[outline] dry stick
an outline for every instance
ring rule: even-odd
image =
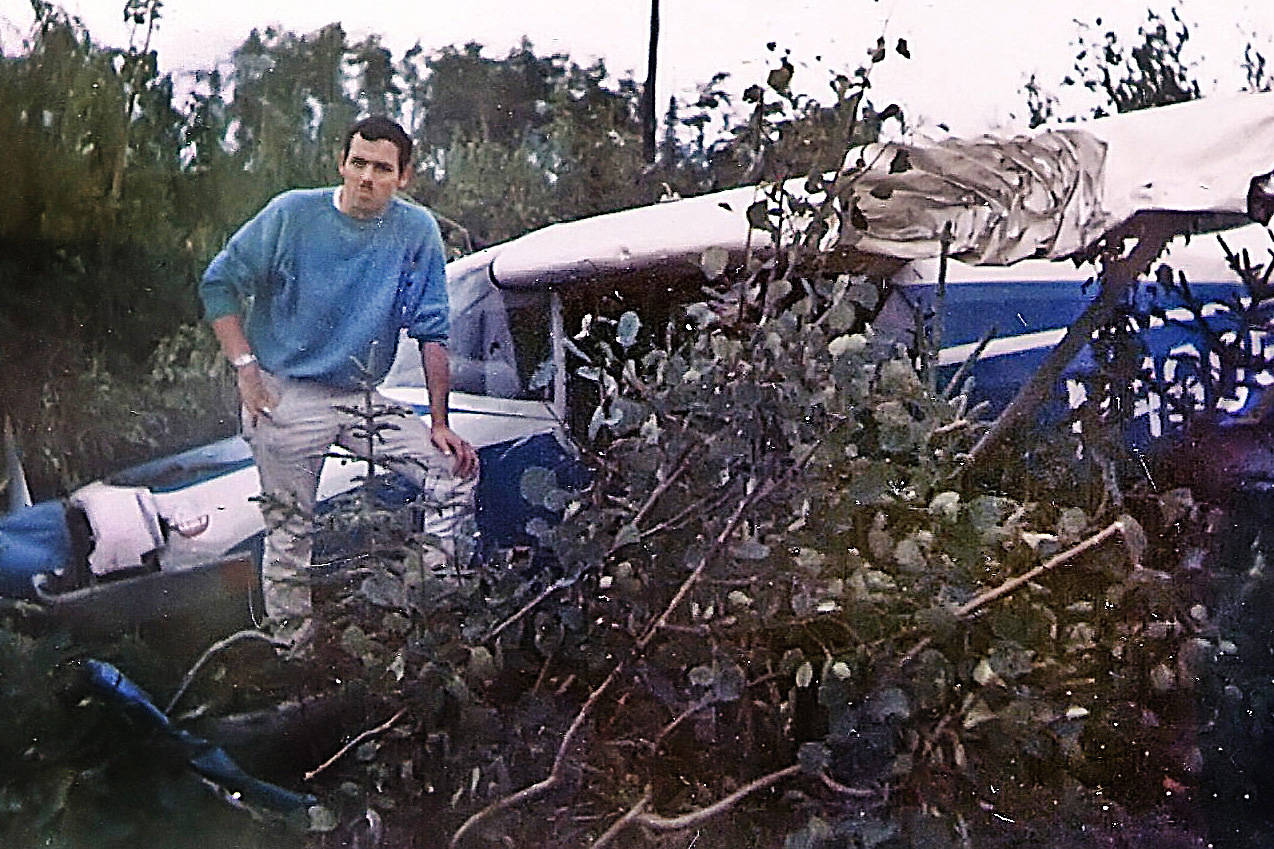
[[[486,643],[495,638],[511,625],[523,617],[554,592],[571,586],[570,582],[560,580],[553,583],[520,609],[498,625],[483,638],[482,642]]]
[[[933,429],[933,435],[943,435],[968,427],[973,427],[980,423],[966,418],[958,418],[946,424]]]
[[[234,633],[213,644],[202,654],[186,674],[164,711],[165,715],[170,715],[185,694],[204,665],[217,653],[237,643],[251,639],[261,640],[276,646],[280,644],[261,631],[253,629],[246,629]]]
[[[1121,300],[1140,274],[1157,257],[1174,233],[1170,220],[1150,220],[1137,231],[1128,231],[1122,235],[1139,235],[1138,244],[1123,258],[1110,263],[1105,270],[1099,295],[1069,327],[1063,337],[969,452],[968,466],[977,466],[1012,433],[1031,417],[1052,391],[1063,370],[1089,342],[1094,332],[1114,315]]]
[[[676,527],[689,516],[713,511],[723,505],[730,499],[728,493],[724,496],[717,495],[704,497],[693,502],[677,514],[660,523],[640,532],[639,537],[644,540],[661,532]],[[1270,397],[1274,397],[1273,392]]]
[[[657,752],[666,738],[684,721],[699,711],[711,704],[711,699],[705,695],[686,708],[674,718],[657,733],[651,747],[652,752]]]
[[[855,798],[869,798],[880,795],[881,791],[872,789],[854,787],[840,783],[825,772],[818,775],[825,786],[837,793]]]
[[[961,364],[948,382],[941,395],[943,400],[948,400],[952,397],[962,381],[984,352],[986,348],[998,332],[998,328],[992,325],[983,335],[971,353]]]
[[[678,465],[670,475],[655,488],[634,517],[631,523],[634,527],[638,525],[654,507],[660,497],[690,468],[691,462],[697,454],[711,443],[714,437],[710,436],[706,441],[694,443],[686,449]]]
[[[627,812],[610,826],[592,845],[592,849],[603,849],[613,841],[617,835],[623,831],[634,819],[643,813],[652,800],[653,792],[648,785],[642,798]]]
[[[625,665],[622,660],[612,670],[604,681],[592,692],[566,732],[549,773],[546,778],[521,790],[497,800],[469,817],[453,835],[449,844],[452,849],[460,844],[465,835],[482,821],[499,812],[528,800],[535,798],[552,789],[560,782],[565,766],[566,754],[593,708],[617,677]]]
[[[532,694],[537,693],[544,682],[547,676],[551,664],[556,657],[556,652],[550,652],[545,658],[540,671],[534,684],[531,691]]]
[[[1099,545],[1111,536],[1124,533],[1126,529],[1123,520],[1116,520],[1097,533],[1045,562],[1018,576],[1009,579],[997,586],[980,594],[954,611],[955,618],[963,619],[982,607],[1011,593],[1048,571],[1085,552]],[[904,665],[914,659],[932,640],[927,636],[922,639],[900,659],[899,665]]]
[[[759,778],[745,785],[729,795],[708,806],[674,817],[665,817],[651,813],[642,813],[633,817],[631,822],[658,831],[675,831],[695,826],[729,809],[746,796],[774,785],[784,779],[801,773],[804,769],[798,764],[794,764]]]
[[[713,546],[701,558],[696,567],[683,583],[665,609],[637,642],[636,647],[638,651],[643,651],[668,620],[708,567],[716,554],[725,544],[737,529],[747,511],[760,500],[769,495],[777,485],[778,481],[774,479],[768,479],[764,484],[760,485],[739,504],[721,532],[714,541]],[[799,468],[808,463],[808,459]]]
[[[920,360],[925,367],[930,398],[937,397],[937,363],[943,342],[945,311],[947,292],[947,273],[950,247],[953,240],[953,224],[949,220],[944,223],[940,239],[939,269],[936,290],[936,301],[934,305],[928,342],[917,340]]]
[[[386,731],[391,727],[408,711],[405,707],[397,711],[390,719],[378,726],[364,731],[351,740],[332,756],[314,769],[305,773],[304,780],[309,781],[327,769],[348,752],[370,738]]]
[[[1006,581],[1000,585],[979,595],[956,610],[956,616],[962,618],[967,616],[978,609],[1012,592],[1047,571],[1097,546],[1115,534],[1122,534],[1126,530],[1124,522],[1120,519],[1115,521],[1099,532],[1077,544],[1067,551],[1054,556],[1044,563],[1021,575]]]

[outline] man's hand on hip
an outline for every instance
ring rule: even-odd
[[[431,430],[431,438],[434,445],[445,455],[454,458],[453,473],[466,478],[471,477],[476,474],[478,465],[476,450],[446,425],[434,425]]]
[[[270,418],[278,399],[273,396],[266,387],[260,367],[254,363],[237,370],[238,389],[241,401],[248,413],[251,423],[255,427],[261,417]]]

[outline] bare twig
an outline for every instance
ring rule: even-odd
[[[1174,234],[1171,221],[1155,219],[1140,227],[1140,232],[1127,232],[1118,235],[1135,235],[1139,237],[1137,245],[1124,257],[1108,263],[1104,270],[1100,294],[1070,326],[1063,337],[969,452],[968,465],[976,466],[1035,413],[1056,384],[1063,370],[1089,341],[1094,333],[1114,315],[1123,297],[1137,277],[1157,257]]]
[[[978,609],[1012,592],[1043,574],[1073,558],[1092,549],[1114,535],[1124,533],[1126,524],[1121,520],[1116,520],[1099,532],[1023,574],[1007,580],[998,586],[979,595],[956,610],[956,616],[960,618],[966,617]]]
[[[1126,529],[1123,519],[1117,519],[1105,528],[1067,550],[1056,555],[1045,562],[1018,576],[1008,579],[995,587],[980,594],[954,611],[954,616],[958,619],[966,618],[979,609],[1013,592],[1054,568],[1097,546],[1115,534],[1123,534]],[[932,640],[927,636],[921,640],[900,659],[899,665],[904,665],[914,659]]]
[[[842,784],[824,772],[819,775],[821,782],[830,789],[839,794],[855,798],[871,798],[880,795],[884,791],[866,788],[860,788]]]
[[[440,213],[433,215],[443,226],[460,233],[464,240],[466,253],[472,253],[474,248],[472,237],[468,229],[463,226],[458,222]]]
[[[980,423],[963,418],[958,418],[944,425],[936,427],[933,431],[934,436],[943,435],[964,428],[973,426]]]
[[[710,437],[702,442],[695,442],[685,450],[677,466],[666,479],[656,486],[634,517],[631,522],[633,526],[638,526],[658,501],[661,496],[691,467],[692,462],[699,453],[710,445],[714,437]]]
[[[165,715],[170,715],[204,666],[216,654],[240,642],[251,640],[261,640],[277,647],[282,645],[261,631],[254,629],[246,629],[234,633],[211,645],[197,660],[186,674],[164,711]]]
[[[681,712],[662,729],[658,732],[650,746],[651,750],[657,752],[665,739],[689,717],[711,704],[711,700],[707,695],[697,700]]]
[[[779,482],[774,479],[769,479],[759,485],[739,503],[710,548],[701,558],[695,568],[682,584],[665,609],[650,626],[637,643],[637,651],[643,651],[679,606],[713,560],[715,556],[734,533],[749,509],[772,492]]]
[[[653,797],[652,789],[647,785],[644,795],[632,808],[612,824],[593,844],[593,849],[603,849],[613,841],[633,820],[641,815],[649,805]]]
[[[995,325],[991,325],[977,342],[976,346],[970,356],[965,357],[963,361],[943,390],[943,400],[950,400],[950,396],[954,395],[968,373],[991,342],[1000,331]]]
[[[560,580],[550,585],[515,613],[510,616],[494,628],[483,638],[482,642],[488,642],[494,639],[507,628],[519,620],[552,594],[571,585],[571,583]]]
[[[497,800],[468,818],[453,835],[449,844],[453,849],[460,844],[466,834],[487,818],[499,812],[544,794],[560,783],[565,767],[566,755],[587,718],[596,704],[618,676],[625,664],[622,660],[612,670],[605,680],[592,692],[566,732],[549,773],[546,778],[521,790]]]
[[[556,657],[556,652],[549,652],[546,656],[536,680],[531,690],[532,694],[537,693],[544,682],[553,661]]]
[[[331,766],[347,753],[365,741],[388,730],[408,711],[406,707],[400,709],[389,719],[380,725],[362,732],[343,746],[333,755],[314,769],[306,772],[304,778],[307,782],[320,774]]]
[[[712,513],[729,500],[729,492],[725,496],[707,497],[694,501],[677,514],[648,529],[640,531],[640,539],[644,540],[666,530],[676,527],[690,516],[708,514]]]
[[[950,247],[953,240],[953,225],[950,220],[944,223],[940,239],[939,267],[936,291],[936,301],[934,305],[929,334],[926,344],[918,344],[920,358],[926,372],[930,397],[938,397],[937,384],[937,363],[944,339],[947,289],[947,275]],[[916,340],[920,343],[925,340]]]
[[[673,817],[664,817],[654,813],[639,813],[629,821],[656,831],[674,831],[696,826],[728,810],[750,794],[766,789],[783,780],[802,772],[802,767],[798,764],[794,764],[759,778],[745,785],[727,796],[708,806]]]

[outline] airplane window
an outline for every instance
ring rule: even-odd
[[[502,292],[489,281],[486,261],[476,261],[467,268],[449,271],[448,286],[451,305],[451,333],[448,345],[451,362],[451,387],[453,391],[504,398],[527,398],[543,394],[528,389],[529,378],[549,350],[549,318],[547,297],[541,294]],[[423,387],[425,382],[416,344],[404,335],[400,341],[395,361],[385,382],[386,386]]]

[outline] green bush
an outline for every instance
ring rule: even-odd
[[[122,366],[108,367],[100,356],[89,356],[85,368],[50,368],[43,381],[39,407],[32,421],[20,430],[20,443],[23,447],[33,488],[47,495],[55,489],[68,490],[127,465],[233,434],[237,429],[237,398],[234,379],[207,324],[184,325],[160,341],[140,371],[134,374]]]
[[[585,492],[563,491],[548,470],[530,469],[520,484],[526,500],[563,514],[557,526],[533,520],[531,529],[553,556],[549,572],[533,572],[513,554],[464,574],[421,573],[408,563],[370,565],[327,615],[321,667],[363,684],[411,718],[335,769],[331,782],[347,781],[348,814],[405,803],[458,831],[460,843],[478,845],[486,833],[569,846],[631,824],[657,832],[703,827],[707,846],[787,839],[789,846],[955,845],[961,833],[996,834],[1002,823],[1054,815],[1065,829],[1160,801],[1166,780],[1191,783],[1196,755],[1171,748],[1197,678],[1225,646],[1189,583],[1176,581],[1181,535],[1201,520],[1186,492],[1125,500],[1126,513],[1090,515],[1080,508],[1013,496],[1012,475],[971,484],[962,457],[980,431],[963,387],[936,393],[909,353],[864,325],[879,293],[869,281],[842,276],[769,284],[770,303],[787,305],[758,323],[734,324],[735,309],[699,303],[658,342],[644,334],[636,314],[592,318],[579,338],[581,378],[597,383],[599,399],[584,449],[596,476]]]

